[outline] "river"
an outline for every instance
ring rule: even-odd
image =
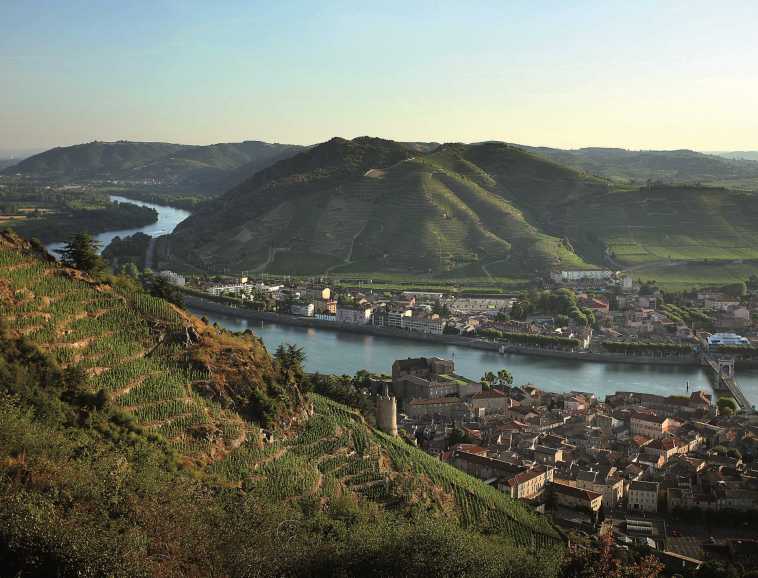
[[[154,209],[159,213],[157,221],[143,227],[108,231],[95,235],[94,237],[99,243],[101,252],[117,236],[123,238],[139,232],[155,237],[170,234],[180,222],[190,216],[190,212],[182,209],[131,199],[116,195],[110,195],[111,202],[128,203]],[[47,245],[47,250],[57,256],[65,244],[64,242],[56,242]]]
[[[280,343],[292,343],[303,347],[306,353],[306,370],[313,372],[353,374],[360,369],[389,373],[394,360],[408,357],[435,356],[455,359],[457,373],[477,380],[487,371],[496,371],[504,367],[510,370],[517,384],[532,383],[546,390],[559,391],[579,390],[592,392],[601,398],[620,389],[666,395],[687,393],[686,384],[690,383],[690,390],[701,388],[711,391],[708,376],[702,368],[653,365],[634,365],[577,361],[510,354],[506,355],[464,347],[380,336],[363,335],[321,328],[310,328],[252,321],[232,316],[197,311],[228,329],[239,331],[250,328],[262,338],[267,348],[273,352]],[[139,232],[155,237],[171,233],[190,213],[184,210],[111,195],[111,201],[131,203],[155,209],[158,213],[158,222],[139,228],[103,232],[95,237],[104,249],[115,236],[124,237]],[[751,403],[758,404],[758,371],[738,371],[737,380]],[[48,250],[54,251],[62,248],[62,242],[48,245]]]
[[[583,391],[592,392],[602,399],[607,394],[621,390],[634,391],[664,395],[687,394],[686,383],[690,384],[689,392],[698,389],[712,391],[708,376],[703,368],[686,366],[641,365],[589,362],[511,354],[502,354],[465,347],[381,336],[362,335],[323,328],[310,328],[249,320],[233,316],[197,310],[193,312],[231,330],[242,331],[249,328],[262,338],[268,350],[272,352],[282,343],[292,343],[303,347],[306,354],[305,370],[312,372],[353,374],[360,369],[389,373],[394,360],[408,357],[433,356],[454,359],[457,373],[476,380],[486,372],[507,368],[513,375],[516,384],[532,383],[543,389],[553,391]],[[752,403],[758,403],[758,371],[738,371],[737,378],[742,390]]]

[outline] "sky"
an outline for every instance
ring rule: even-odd
[[[40,0],[0,0],[0,151],[41,149],[97,140],[139,140],[205,144],[249,139],[302,144],[366,135],[409,141],[468,142],[491,140],[560,147],[611,146],[639,149],[758,150],[758,1],[740,1],[504,1],[346,1]]]

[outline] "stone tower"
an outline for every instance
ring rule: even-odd
[[[397,436],[398,432],[397,423],[397,405],[395,396],[390,396],[385,385],[384,391],[381,395],[377,396],[376,405],[376,415],[377,427],[382,431],[392,436]]]

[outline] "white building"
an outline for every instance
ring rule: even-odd
[[[366,324],[370,321],[372,310],[369,306],[365,308],[359,307],[360,308],[342,307],[338,306],[336,313],[336,321],[341,323],[352,324],[357,324],[361,325]]]
[[[750,341],[746,338],[733,333],[715,333],[707,338],[708,346],[710,347],[717,347],[722,345],[727,346],[745,346],[750,345]]]
[[[659,483],[655,482],[651,482],[635,480],[630,482],[628,492],[627,507],[629,511],[648,512],[657,512],[658,508]]]
[[[313,303],[301,304],[296,304],[292,305],[290,309],[292,314],[300,316],[313,317],[315,308]]]
[[[613,272],[609,270],[561,270],[563,271],[551,273],[551,278],[555,281],[567,282],[589,280],[600,281],[609,279],[613,276]]]
[[[226,294],[243,295],[248,295],[252,294],[254,287],[248,284],[242,284],[239,283],[235,284],[217,285],[208,287],[207,292],[212,295],[217,296]]]
[[[160,271],[157,276],[164,279],[170,283],[177,286],[185,286],[186,282],[185,277],[172,271],[168,270]]]
[[[431,316],[417,316],[405,316],[401,317],[401,328],[417,332],[429,334],[442,335],[445,323],[440,317],[435,315]]]

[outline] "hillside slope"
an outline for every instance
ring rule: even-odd
[[[587,267],[566,242],[535,226],[515,201],[519,200],[512,187],[522,187],[522,195],[544,194],[540,187],[551,186],[559,193],[608,188],[602,183],[505,145],[496,145],[502,162],[513,156],[510,166],[519,168],[513,175],[508,167],[496,177],[467,158],[468,152],[481,149],[485,160],[492,145],[444,145],[427,154],[412,150],[399,143],[378,139],[361,138],[348,141],[336,138],[263,171],[215,201],[209,203],[177,228],[171,239],[172,252],[193,265],[208,269],[227,267],[301,273],[320,273],[326,271],[372,271],[457,273],[471,271],[483,276],[482,264],[503,273],[534,274],[559,266]]]
[[[238,143],[221,143],[204,146],[127,141],[107,142],[97,141],[68,147],[58,147],[33,156],[4,170],[5,174],[19,174],[58,181],[107,180],[114,179],[137,182],[146,182],[172,187],[183,187],[191,191],[216,193],[231,187],[271,164],[295,154],[304,147],[294,145],[272,144],[259,141],[246,141]]]
[[[303,274],[384,272],[454,276],[536,276],[558,268],[633,267],[644,263],[758,259],[757,196],[751,192],[690,184],[620,185],[555,162],[515,146],[493,142],[471,145],[447,144],[425,153],[388,140],[363,138],[350,141],[336,138],[270,167],[199,210],[178,227],[168,242],[179,267],[186,266],[208,271],[245,270]]]
[[[7,506],[0,515],[0,562],[20,573],[72,575],[344,575],[393,575],[554,576],[558,570],[562,540],[550,524],[520,503],[416,449],[371,429],[355,411],[282,381],[278,367],[254,335],[231,335],[132,288],[126,280],[97,280],[61,266],[13,234],[0,237],[0,398],[0,456],[0,498]]]

